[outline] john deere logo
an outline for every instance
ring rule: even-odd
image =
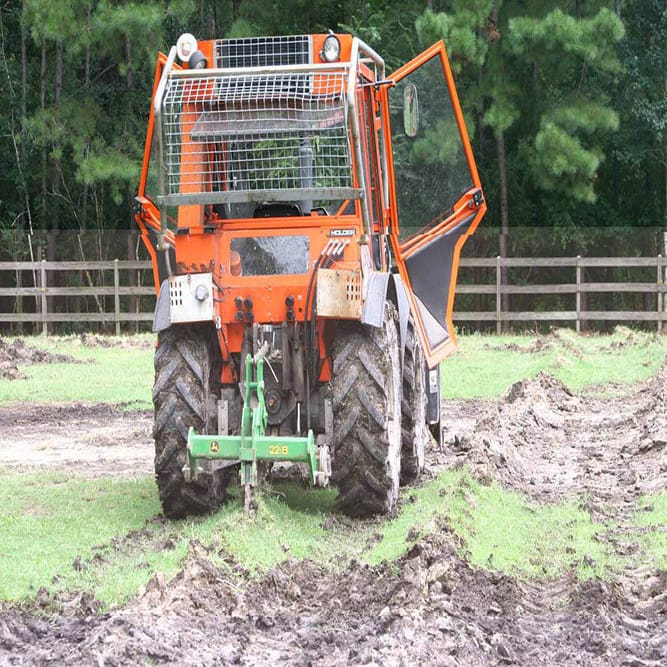
[[[219,450],[219,445],[217,441],[212,441],[210,444],[210,451],[213,453],[217,453]]]

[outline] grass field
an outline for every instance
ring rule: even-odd
[[[16,474],[3,470],[0,475],[0,531],[4,537],[0,553],[0,600],[19,601],[44,588],[49,592],[91,590],[104,605],[118,605],[137,592],[157,570],[171,576],[177,571],[192,539],[214,548],[211,559],[219,565],[228,553],[252,573],[260,573],[289,557],[306,558],[335,567],[351,557],[372,564],[400,557],[422,536],[432,531],[437,521],[445,521],[464,541],[463,551],[473,564],[523,576],[555,576],[572,567],[582,576],[603,575],[611,564],[595,536],[602,528],[573,502],[545,507],[527,501],[518,494],[478,484],[463,471],[447,471],[413,491],[394,520],[337,521],[333,509],[335,494],[332,490],[310,490],[291,484],[267,489],[255,517],[245,517],[239,502],[230,502],[213,516],[165,523],[154,521],[159,509],[153,480],[86,480],[57,473]],[[596,562],[594,570],[582,564],[586,555]],[[324,528],[326,517],[335,518]]]
[[[581,577],[612,576],[619,563],[595,536],[606,527],[595,523],[576,498],[546,508],[495,484],[480,485],[463,470],[444,471],[415,489],[404,491],[400,513],[390,521],[378,519],[351,522],[334,513],[335,491],[303,489],[295,483],[266,489],[255,517],[245,517],[238,501],[229,503],[213,516],[165,523],[157,518],[160,510],[153,478],[88,480],[62,472],[20,472],[0,468],[0,601],[19,601],[32,598],[42,586],[53,594],[59,591],[91,591],[107,607],[121,604],[139,590],[157,570],[172,576],[182,564],[192,540],[215,546],[210,557],[221,564],[228,553],[252,573],[259,573],[289,557],[308,558],[335,568],[351,557],[373,564],[400,557],[422,536],[445,524],[459,537],[461,553],[475,565],[523,577],[552,577],[572,569]],[[653,375],[667,357],[667,338],[622,329],[612,336],[579,336],[564,330],[548,338],[463,336],[458,353],[443,366],[443,386],[448,399],[499,396],[511,383],[542,371],[555,375],[576,391],[605,383],[629,384]],[[151,348],[84,348],[75,340],[48,341],[33,338],[30,344],[84,359],[91,363],[25,367],[28,380],[0,381],[0,403],[28,401],[102,401],[148,408],[153,378]],[[643,528],[641,546],[645,557],[667,568],[667,498],[664,494],[643,500],[637,508],[637,527]],[[543,349],[525,353],[538,340]]]

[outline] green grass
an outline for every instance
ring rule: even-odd
[[[84,362],[79,364],[69,363],[23,365],[19,368],[28,378],[23,380],[0,381],[0,404],[10,402],[67,402],[78,401],[123,404],[130,408],[147,409],[151,407],[151,393],[153,381],[153,350],[134,347],[120,348],[84,347],[78,338],[63,339],[35,338],[24,338],[28,345],[56,353],[67,354]],[[144,341],[154,340],[154,336],[144,335],[138,339]],[[111,342],[122,339],[110,338]]]
[[[667,571],[667,491],[656,495],[642,498],[639,504],[639,510],[636,516],[636,524],[639,528],[648,529],[642,532],[640,539],[641,547],[657,568]]]
[[[398,517],[385,526],[382,539],[363,557],[370,564],[398,558],[423,535],[437,530],[437,523],[443,520],[464,541],[463,551],[472,564],[521,577],[554,577],[573,568],[581,578],[605,575],[614,564],[614,559],[594,537],[607,528],[594,523],[588,513],[574,500],[554,505],[544,506],[531,502],[519,493],[507,491],[496,484],[485,486],[471,479],[465,471],[445,471],[434,481],[414,491],[412,502],[407,503]]]
[[[541,371],[557,377],[574,392],[607,383],[630,384],[647,379],[657,371],[667,358],[667,337],[641,332],[619,327],[613,335],[579,335],[569,329],[560,329],[548,337],[475,335],[459,336],[459,351],[443,363],[441,371],[442,394],[444,398],[461,399],[499,396],[513,383],[536,375]],[[531,352],[537,340],[542,341],[543,349]]]
[[[220,566],[229,554],[254,576],[289,558],[308,558],[328,567],[338,569],[354,557],[371,564],[398,559],[423,535],[438,531],[444,521],[461,539],[461,553],[475,565],[523,577],[552,577],[572,568],[582,577],[606,575],[615,562],[594,538],[604,527],[593,523],[588,514],[574,502],[545,507],[533,504],[519,494],[476,483],[463,471],[445,471],[432,481],[410,492],[395,520],[349,520],[334,514],[335,491],[305,488],[293,483],[266,489],[255,516],[245,516],[237,497],[210,517],[167,522],[154,521],[160,507],[152,478],[129,480],[87,480],[58,473],[14,474],[4,471],[0,473],[0,527],[3,538],[0,550],[0,600],[15,602],[32,598],[42,586],[50,592],[88,590],[106,607],[122,604],[138,592],[158,570],[171,578],[182,565],[191,540],[211,548],[209,558]],[[586,555],[596,563],[593,567],[583,564]]]
[[[86,480],[59,473],[17,474],[1,471],[0,479],[0,599],[15,601],[35,593],[41,587],[54,588],[53,576],[75,572],[73,564],[77,556],[85,558],[91,554],[93,546],[142,527],[148,518],[160,512],[152,479],[112,479]]]
[[[337,569],[353,558],[372,564],[398,559],[423,535],[442,532],[443,524],[454,532],[460,553],[476,566],[497,570],[519,577],[553,577],[573,569],[579,577],[613,576],[622,558],[608,551],[595,535],[610,528],[593,522],[577,499],[551,506],[540,506],[520,494],[474,482],[465,471],[447,471],[418,488],[403,491],[401,509],[394,519],[351,520],[334,513],[335,490],[306,489],[295,483],[265,488],[255,517],[245,517],[238,496],[209,518],[164,522],[154,520],[160,510],[153,478],[87,480],[62,473],[18,473],[0,469],[0,601],[18,601],[33,598],[41,586],[54,593],[60,590],[92,592],[107,607],[120,604],[136,594],[157,570],[169,578],[182,566],[193,539],[208,547],[211,560],[221,566],[229,555],[255,576],[288,558],[309,559]],[[618,383],[609,390],[622,392],[625,385],[647,378],[666,361],[667,338],[620,329],[612,336],[579,336],[565,329],[540,339],[529,336],[461,336],[459,353],[445,362],[442,375],[445,398],[495,397],[503,393],[511,383],[542,372],[553,374],[576,391],[607,383]],[[10,401],[101,401],[149,408],[153,377],[151,348],[87,348],[75,339],[29,339],[29,344],[90,361],[86,363],[25,366],[26,380],[0,382],[0,403]],[[636,515],[640,537],[640,560],[667,569],[667,493],[644,499]]]

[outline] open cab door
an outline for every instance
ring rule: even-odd
[[[391,239],[400,275],[407,289],[413,315],[428,365],[432,368],[457,348],[452,317],[460,252],[465,241],[475,230],[487,209],[444,44],[441,40],[390,76],[395,84],[386,91],[391,135],[389,169],[393,174],[390,190]]]

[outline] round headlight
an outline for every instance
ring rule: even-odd
[[[207,65],[207,61],[203,53],[199,50],[195,50],[191,55],[189,59],[189,69],[206,69]]]
[[[197,49],[198,44],[196,39],[191,33],[184,33],[178,38],[176,46],[177,50],[177,54],[180,60],[185,63],[189,62],[191,56]]]
[[[320,56],[323,61],[331,63],[339,60],[340,58],[341,45],[339,40],[335,35],[331,34],[325,38]]]

